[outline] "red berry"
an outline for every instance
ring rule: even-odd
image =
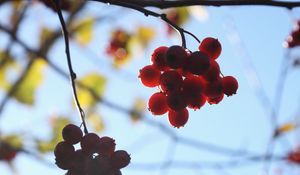
[[[193,76],[188,76],[187,78],[183,80],[183,84],[182,87],[184,93],[188,96],[192,96],[197,93],[199,93],[203,91],[205,86],[205,82],[202,77],[195,76],[191,75]]]
[[[75,144],[79,143],[82,138],[83,134],[81,130],[78,126],[71,124],[69,124],[65,126],[62,131],[62,136],[65,141],[71,144]]]
[[[220,96],[223,92],[223,86],[222,79],[220,78],[216,79],[218,80],[212,81],[206,81],[204,93],[204,95],[208,97],[209,98],[215,98]]]
[[[208,96],[207,101],[210,105],[214,104],[217,104],[223,100],[224,95],[222,92],[222,94],[216,97],[209,97]]]
[[[163,92],[172,92],[180,89],[182,85],[183,80],[181,75],[176,71],[172,70],[168,71],[165,71],[162,75],[161,73],[160,80],[160,87]]]
[[[85,172],[88,170],[89,166],[91,163],[93,159],[91,158],[94,158],[90,155],[88,155],[81,149],[78,150],[77,149],[71,159],[72,160],[72,164],[71,169],[76,170],[80,172]],[[83,174],[85,173],[81,173]]]
[[[60,168],[64,170],[68,170],[69,169],[72,167],[72,159],[69,158],[71,157],[56,157],[55,160],[55,164]]]
[[[210,67],[208,71],[203,75],[204,78],[209,81],[213,81],[217,79],[220,75],[220,69],[219,65],[215,60],[211,60],[210,63]]]
[[[228,95],[226,96],[232,96],[230,95],[236,94],[238,87],[238,83],[236,79],[234,77],[230,76],[226,76],[222,78],[223,84],[223,90],[224,94]]]
[[[162,115],[166,113],[168,111],[167,98],[165,94],[159,92],[154,94],[149,98],[148,104],[148,108],[152,113],[154,115]]]
[[[91,154],[95,153],[99,147],[100,143],[100,141],[99,143],[100,138],[97,134],[93,133],[89,133],[85,135],[82,139],[80,143],[82,150],[84,153]]]
[[[111,162],[113,167],[116,169],[120,169],[125,167],[129,164],[131,159],[129,154],[125,151],[123,150],[119,150],[115,152],[114,152],[111,158]]]
[[[108,156],[112,155],[115,150],[115,145],[116,147],[115,140],[109,137],[101,137],[99,141],[100,143],[99,142],[99,147],[97,153],[100,155],[104,155]]]
[[[207,54],[210,58],[215,60],[216,59],[218,58],[221,52],[222,48],[220,43],[217,39],[210,37],[208,37],[204,39],[201,43],[199,47],[199,50]]]
[[[187,107],[187,101],[185,95],[182,91],[174,91],[176,92],[172,92],[167,95],[167,103],[169,108],[175,111],[178,111],[183,109]]]
[[[203,106],[204,106],[204,105],[206,101],[206,97],[201,93],[197,93],[192,96],[187,97],[187,103],[189,108],[194,109],[194,110],[199,109]]]
[[[177,128],[183,127],[187,122],[188,120],[189,114],[187,109],[186,108],[179,111],[176,111],[170,110],[168,114],[168,118],[171,125]]]
[[[90,174],[105,175],[109,174],[109,173],[112,169],[111,161],[110,157],[101,155],[99,155],[94,158],[88,171],[90,171],[89,175]]]
[[[154,50],[153,54],[152,55],[151,60],[153,64],[154,67],[159,70],[162,71],[166,70],[168,67],[166,63],[166,53],[168,49],[169,48],[165,46],[161,46]]]
[[[169,47],[166,53],[166,62],[169,67],[175,69],[183,67],[185,61],[187,57],[187,53],[183,47],[176,45]]]
[[[59,142],[56,146],[54,150],[54,155],[57,157],[70,157],[74,154],[75,150],[74,146],[71,144],[65,141],[60,141],[62,142]]]
[[[148,87],[154,87],[159,85],[160,75],[160,71],[157,69],[152,65],[147,65],[149,66],[146,66],[139,71],[140,72],[139,77],[143,85],[147,86]]]
[[[206,73],[209,69],[210,65],[210,60],[208,56],[204,53],[200,51],[195,51],[197,52],[193,52],[188,58],[187,63],[184,68],[193,74],[198,75],[202,75]]]

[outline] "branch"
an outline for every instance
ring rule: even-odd
[[[55,4],[55,7],[57,11],[57,14],[59,18],[61,25],[65,43],[65,49],[69,71],[71,84],[72,87],[74,100],[75,102],[80,115],[84,131],[85,134],[89,133],[88,132],[87,127],[85,121],[85,114],[83,110],[80,105],[80,103],[78,99],[77,94],[75,82],[76,76],[75,72],[73,71],[71,59],[69,44],[69,40],[68,36],[69,36],[67,28],[62,14],[61,10],[59,6],[59,2],[58,0],[54,0]]]
[[[300,7],[300,2],[286,1],[282,1],[260,0],[173,0],[175,1],[165,0],[161,1],[155,0],[123,0],[124,4],[125,3],[135,4],[141,7],[154,7],[162,9],[177,7],[196,6],[196,5],[211,6],[219,7],[222,6],[266,6],[281,7],[289,9],[292,9],[296,7]],[[95,1],[107,3],[112,3],[112,4],[116,1],[114,0],[92,0],[90,1]]]

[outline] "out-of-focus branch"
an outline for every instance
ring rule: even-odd
[[[160,1],[156,0],[121,0],[125,3],[128,3],[135,4],[142,7],[154,7],[162,9],[172,8],[175,7],[194,6],[198,5],[207,6],[213,6],[217,7],[224,6],[266,6],[281,7],[291,9],[300,6],[300,2],[290,1],[281,1],[261,0],[257,1],[251,0],[173,0],[175,1],[167,0]],[[88,0],[91,1],[96,1],[106,3],[112,3],[112,4],[116,2],[116,0]]]

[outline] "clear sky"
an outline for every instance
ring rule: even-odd
[[[226,98],[218,105],[205,105],[201,110],[195,111],[190,110],[190,119],[184,128],[176,129],[170,126],[166,115],[159,117],[152,116],[147,110],[144,114],[147,118],[162,125],[182,138],[186,138],[201,143],[207,143],[234,150],[246,150],[264,156],[273,131],[271,125],[271,108],[262,100],[265,95],[273,106],[280,104],[277,115],[279,125],[286,122],[295,121],[300,114],[299,107],[299,68],[290,68],[284,83],[282,100],[277,101],[276,89],[283,66],[287,63],[289,58],[285,57],[287,50],[281,46],[293,28],[293,23],[300,14],[298,9],[291,11],[282,8],[270,7],[240,6],[242,7],[209,7],[204,9],[208,16],[208,20],[202,21],[193,16],[183,27],[194,34],[201,40],[208,36],[218,38],[222,45],[222,53],[218,61],[224,75],[233,75],[238,79],[239,85],[238,93],[234,96]],[[139,69],[148,64],[153,50],[162,45],[180,45],[180,37],[175,34],[168,38],[165,31],[165,25],[159,18],[147,17],[140,13],[132,10],[123,10],[91,1],[86,10],[81,15],[100,15],[113,13],[114,20],[102,22],[96,25],[94,38],[91,44],[86,48],[72,42],[71,47],[74,69],[80,78],[91,71],[96,71],[106,76],[108,80],[104,96],[107,100],[129,109],[137,97],[147,100],[157,90],[144,87],[137,78]],[[125,149],[131,154],[132,164],[121,171],[125,175],[214,175],[243,175],[263,174],[261,169],[266,165],[262,162],[246,163],[229,168],[201,166],[197,168],[183,168],[183,163],[179,166],[176,162],[197,162],[200,166],[202,162],[226,162],[232,160],[239,160],[239,157],[230,156],[211,152],[212,146],[207,150],[202,148],[194,143],[188,143],[183,140],[176,142],[158,127],[146,123],[142,121],[134,123],[129,119],[128,115],[99,103],[97,109],[103,118],[106,128],[100,135],[107,135],[116,139],[117,149]],[[1,115],[0,126],[0,132],[7,133],[21,133],[28,138],[28,147],[33,146],[30,140],[34,137],[43,138],[49,137],[50,130],[49,123],[49,115],[66,115],[78,124],[80,119],[71,104],[72,97],[70,84],[49,68],[44,71],[45,79],[42,85],[36,93],[36,104],[30,107],[19,104],[14,100],[10,101]],[[119,27],[132,31],[139,25],[151,26],[155,28],[157,35],[146,51],[136,57],[127,65],[118,71],[112,68],[109,56],[105,55],[105,48],[112,29]],[[19,37],[33,47],[37,45],[39,27],[46,25],[53,27],[60,27],[56,15],[40,5],[35,5],[29,9]],[[61,175],[65,172],[54,166],[46,165],[25,154],[20,154],[14,161],[14,165],[20,175]],[[299,143],[299,131],[297,130],[283,136],[274,142],[276,155],[282,155]],[[62,68],[67,71],[63,40],[59,40],[50,52],[49,57]],[[299,174],[299,168],[285,162],[271,164],[270,174],[289,175]],[[175,160],[168,169],[160,168],[143,169],[137,164],[158,164],[170,160]],[[2,6],[0,12],[0,24],[7,24],[9,11],[9,6]],[[187,35],[187,46],[192,50],[196,50],[199,44]],[[6,164],[0,162],[0,175],[12,175]],[[0,45],[3,49],[7,41],[5,34],[0,33]],[[299,57],[299,50],[294,48],[291,52],[292,58]],[[50,154],[44,157],[54,164],[54,156]],[[21,59],[23,53],[16,48],[16,55]],[[257,93],[261,88],[265,94]],[[0,91],[0,97],[3,98],[4,92]],[[93,50],[94,54],[88,52]]]

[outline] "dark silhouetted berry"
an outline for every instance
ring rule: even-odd
[[[82,139],[80,143],[81,147],[83,152],[89,154],[95,153],[99,150],[97,150],[99,147],[100,141],[99,143],[100,138],[97,134],[93,133],[89,133],[85,135]]]
[[[166,53],[166,62],[169,67],[174,69],[181,68],[183,67],[184,63],[187,58],[187,54],[186,50],[183,47],[176,45],[169,47]]]
[[[183,109],[187,107],[187,101],[185,95],[182,91],[174,91],[176,92],[172,92],[167,95],[167,103],[169,108],[175,111],[178,111]]]
[[[123,150],[119,150],[115,152],[114,152],[111,158],[111,161],[113,168],[118,169],[124,168],[125,167],[129,164],[131,159],[129,154],[125,151]]]
[[[187,70],[193,74],[198,75],[202,75],[206,73],[209,69],[210,65],[210,60],[208,56],[205,53],[198,51],[194,52],[188,57],[187,65],[186,63],[185,68]]]
[[[163,92],[172,92],[180,89],[182,85],[183,81],[182,77],[177,71],[171,70],[169,71],[165,71],[165,72],[161,74],[160,81],[160,87]]]
[[[80,142],[82,138],[83,134],[81,130],[78,126],[71,124],[69,124],[65,126],[62,131],[62,136],[65,141],[71,144],[76,144]]]
[[[115,140],[109,137],[101,137],[99,141],[100,143],[99,142],[99,147],[97,153],[100,155],[104,155],[108,156],[112,155],[115,150],[115,145],[116,147]]]

